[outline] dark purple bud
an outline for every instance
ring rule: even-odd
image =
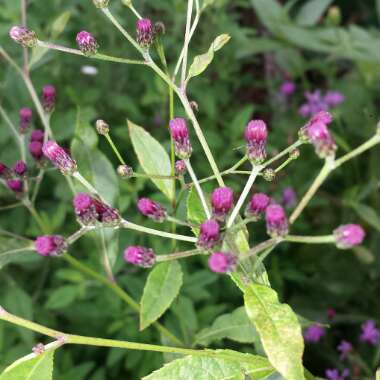
[[[252,196],[252,197],[247,207],[245,212],[246,216],[250,218],[255,218],[257,221],[260,217],[262,213],[263,214],[270,203],[270,197],[263,193],[257,193]]]
[[[253,163],[258,164],[264,161],[266,157],[266,143],[268,135],[267,127],[265,122],[261,120],[251,120],[248,124],[245,130],[245,137],[247,144],[247,153],[248,157]]]
[[[296,205],[297,201],[297,195],[295,191],[292,187],[288,187],[284,189],[282,196],[282,204],[287,208],[292,208]]]
[[[129,246],[124,251],[124,260],[129,263],[142,267],[146,268],[151,267],[156,263],[156,257],[154,252],[152,249],[139,246]]]
[[[29,127],[30,127],[32,119],[32,114],[33,116],[32,110],[29,108],[23,107],[25,108],[21,108],[19,112],[20,122],[19,129],[21,134],[24,134]]]
[[[76,162],[72,159],[68,153],[54,141],[50,140],[45,143],[42,148],[44,154],[52,163],[56,167],[64,174],[69,174],[75,172],[77,168]]]
[[[42,105],[46,113],[50,113],[54,110],[56,101],[56,90],[54,86],[50,85],[47,85],[43,87],[42,98]]]
[[[175,152],[178,157],[182,159],[187,159],[191,156],[192,148],[189,137],[189,131],[185,119],[181,118],[176,118],[171,120],[169,124],[170,130],[171,135],[175,145]]]
[[[9,35],[16,43],[20,44],[25,47],[32,47],[36,46],[38,40],[35,32],[25,27],[21,26],[13,26],[10,30]]]
[[[187,168],[186,170],[186,165],[184,161],[185,160],[179,160],[175,162],[175,171],[177,175],[182,175],[186,174]]]
[[[141,198],[138,202],[137,206],[140,213],[157,222],[162,222],[166,219],[167,215],[166,209],[156,202],[147,198]]]
[[[67,249],[67,245],[65,240],[62,236],[56,235],[45,235],[43,236],[39,236],[35,241],[34,246],[35,244],[35,249],[39,255],[44,256],[57,256],[63,253]]]
[[[232,272],[236,269],[237,263],[237,257],[231,253],[223,252],[215,252],[210,256],[208,261],[209,267],[213,272],[220,273],[228,273]]]
[[[22,193],[23,191],[23,181],[19,179],[11,179],[6,181],[6,184],[9,189],[16,193]]]
[[[334,230],[334,235],[336,240],[336,244],[338,248],[343,249],[349,249],[361,244],[365,237],[365,232],[361,226],[356,224],[346,224],[348,225],[343,225]]]
[[[29,143],[28,148],[30,153],[33,157],[35,160],[40,161],[43,155],[42,149],[43,145],[42,142],[38,141],[33,141]]]
[[[155,35],[154,34],[154,27],[150,19],[139,19],[136,24],[136,27],[137,41],[142,47],[147,48],[151,45],[154,40]]]
[[[270,236],[274,238],[279,237],[283,237],[287,235],[289,226],[288,225],[288,220],[286,214],[284,210],[280,205],[276,204],[272,204],[267,207],[266,212],[266,222],[267,232]]]
[[[118,226],[120,222],[120,216],[117,210],[106,204],[96,199],[92,199],[95,206],[97,214],[98,214],[98,220],[103,226],[114,227]]]
[[[30,138],[31,143],[33,141],[43,142],[44,138],[44,132],[42,130],[38,129],[37,129],[33,131],[32,132]]]
[[[12,177],[12,173],[11,171],[5,164],[1,163],[0,164],[0,178],[6,179],[10,179]]]
[[[24,161],[20,160],[13,165],[13,172],[17,175],[21,177],[25,175],[27,172],[27,165]]]
[[[199,248],[210,249],[214,247],[220,240],[220,229],[219,225],[216,221],[211,219],[206,221],[202,223],[200,227],[200,231],[198,240],[197,245]]]
[[[212,209],[213,211],[213,216],[219,221],[223,221],[225,220],[233,205],[233,192],[231,188],[225,187],[219,187],[213,191],[211,198]]]
[[[76,39],[77,45],[84,55],[89,56],[96,54],[99,46],[96,40],[91,33],[90,33],[86,31],[82,31],[77,34]]]

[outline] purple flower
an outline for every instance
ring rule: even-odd
[[[216,221],[211,219],[206,221],[201,224],[199,236],[197,244],[198,247],[206,249],[210,249],[212,248],[219,242],[220,238],[220,229],[219,225]]]
[[[272,204],[267,207],[266,212],[266,226],[268,235],[274,238],[277,237],[283,237],[287,235],[289,226],[288,225],[288,220],[285,212],[282,206],[276,204]]]
[[[380,339],[380,331],[376,326],[375,322],[373,320],[369,320],[365,322],[364,322],[361,327],[362,331],[360,336],[360,340],[364,342],[366,342],[372,345],[377,345]]]
[[[326,124],[321,121],[315,121],[317,122],[312,122],[306,127],[305,131],[306,135],[310,141],[314,145],[317,155],[321,158],[325,158],[329,156],[334,155],[337,147],[333,138],[330,133]]]
[[[6,184],[9,189],[16,193],[22,193],[23,191],[23,181],[19,179],[10,179],[6,181]]]
[[[30,138],[31,143],[33,141],[43,142],[44,138],[44,132],[42,130],[38,129],[37,129],[33,131],[32,132]]]
[[[76,39],[77,44],[79,48],[84,55],[89,56],[96,54],[99,46],[96,40],[92,34],[86,31],[82,31],[77,34]]]
[[[353,349],[353,347],[351,343],[347,341],[344,340],[343,339],[337,347],[337,349],[340,353],[340,360],[344,360]]]
[[[344,102],[345,98],[345,96],[341,93],[337,91],[329,91],[325,94],[324,98],[324,102],[328,104],[330,107],[334,107]]]
[[[184,175],[186,172],[186,165],[184,161],[185,160],[177,160],[175,163],[175,171],[177,175]]]
[[[224,221],[227,215],[231,209],[233,204],[233,190],[228,187],[219,187],[213,191],[211,198],[212,209],[214,218],[220,221]]]
[[[12,173],[11,171],[5,164],[0,162],[0,178],[7,179],[11,178],[12,177]]]
[[[13,166],[13,172],[17,175],[21,177],[25,175],[27,172],[27,166],[25,162],[21,160],[18,160]]]
[[[231,253],[223,252],[215,252],[210,256],[208,261],[209,267],[213,272],[220,273],[229,273],[235,270],[237,264],[237,260],[236,256]]]
[[[129,263],[142,267],[146,268],[151,267],[155,264],[156,258],[154,251],[152,249],[139,246],[129,246],[124,251],[124,260]]]
[[[50,85],[47,85],[43,87],[42,96],[42,105],[46,113],[50,113],[54,110],[56,99],[56,90],[54,86]]]
[[[326,372],[326,377],[330,380],[342,380],[346,379],[349,375],[350,373],[348,369],[347,368],[343,370],[341,374],[340,373],[338,369],[327,369]]]
[[[76,172],[77,168],[76,163],[67,152],[54,141],[50,140],[43,144],[42,150],[44,154],[52,163],[56,167],[64,174]]]
[[[45,235],[43,236],[39,236],[35,241],[34,246],[35,244],[35,249],[39,255],[44,256],[56,256],[60,254],[67,249],[67,245],[65,240],[62,236],[56,235]]]
[[[349,249],[361,244],[365,237],[365,232],[361,226],[356,224],[346,224],[348,225],[343,225],[339,227],[333,231],[336,241],[337,247],[341,249]]]
[[[146,198],[140,198],[137,204],[138,209],[140,213],[157,222],[162,222],[166,219],[167,215],[166,209],[163,207],[158,203],[150,199]]]
[[[139,19],[136,24],[136,27],[137,41],[142,47],[147,48],[151,45],[154,39],[154,28],[152,23],[150,19]]]
[[[289,81],[285,81],[280,87],[280,93],[285,96],[289,96],[293,94],[296,90],[296,86],[294,82]]]
[[[332,124],[333,119],[332,115],[329,112],[325,111],[321,111],[313,115],[309,122],[309,124],[320,122],[324,124],[329,125],[331,122]]]
[[[263,193],[257,193],[252,196],[252,197],[248,205],[247,206],[245,213],[247,217],[259,219],[262,213],[264,213],[270,202],[270,197]]]
[[[23,134],[25,133],[27,129],[29,129],[32,119],[32,115],[33,115],[32,111],[30,108],[24,107],[25,108],[21,108],[19,112],[20,121],[19,128],[21,134]]]
[[[304,338],[306,342],[314,343],[318,343],[323,336],[325,335],[326,331],[324,327],[318,324],[313,324],[306,329],[304,333]]]
[[[244,136],[247,143],[247,154],[249,159],[254,163],[260,163],[264,161],[266,157],[266,144],[268,133],[266,123],[262,120],[251,120],[248,124],[245,130]]]
[[[300,115],[304,117],[309,117],[321,111],[328,111],[331,107],[335,107],[344,101],[344,96],[340,93],[336,91],[329,91],[323,96],[321,90],[316,90],[313,92],[305,92],[306,102],[300,106],[299,111]]]
[[[191,156],[192,148],[189,137],[189,131],[185,119],[181,118],[175,118],[170,121],[169,125],[171,136],[174,142],[175,146],[175,152],[178,157],[182,159],[187,159]]]
[[[37,37],[35,32],[25,27],[21,26],[13,26],[10,30],[9,35],[16,43],[20,44],[25,47],[32,47],[36,46],[37,42]]]
[[[282,196],[282,204],[287,208],[294,208],[297,202],[297,195],[293,187],[288,187],[284,189]]]
[[[38,161],[42,159],[43,153],[42,149],[43,145],[42,142],[38,141],[33,141],[29,143],[28,148],[30,153],[33,157],[34,159]]]

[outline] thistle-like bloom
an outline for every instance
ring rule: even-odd
[[[231,253],[225,252],[215,252],[210,256],[208,261],[209,267],[213,272],[220,273],[228,273],[232,272],[236,269],[237,263],[237,257]]]
[[[23,181],[19,179],[10,179],[6,181],[6,184],[9,189],[16,193],[22,193],[23,191]]]
[[[189,131],[185,119],[181,118],[176,118],[171,120],[169,124],[170,130],[171,135],[174,142],[175,148],[175,152],[178,157],[182,159],[187,159],[191,156],[192,148],[189,137]]]
[[[310,142],[314,145],[317,155],[321,158],[325,158],[329,156],[333,156],[335,154],[337,147],[335,143],[334,139],[330,133],[326,124],[320,121],[312,122],[305,128],[305,133]]]
[[[329,105],[327,106],[333,107],[337,106],[345,101],[345,96],[341,93],[338,91],[329,91],[325,94],[324,98],[324,102]]]
[[[285,188],[282,194],[282,204],[287,208],[292,208],[296,205],[297,201],[297,195],[293,187],[289,187]]]
[[[186,166],[184,160],[177,160],[175,163],[175,173],[178,175],[184,175],[186,172]]]
[[[136,24],[136,27],[137,41],[142,47],[147,48],[151,45],[154,40],[155,35],[154,32],[154,27],[150,19],[139,19]]]
[[[365,237],[365,232],[361,226],[356,224],[346,224],[348,225],[343,225],[334,230],[334,235],[336,240],[336,244],[338,248],[343,249],[349,249],[361,244]]]
[[[4,179],[8,179],[12,177],[12,173],[10,169],[3,163],[0,163],[0,178]]]
[[[328,380],[344,380],[349,377],[350,373],[349,369],[346,368],[340,373],[338,369],[327,369],[326,372],[326,376]]]
[[[66,250],[67,246],[65,239],[61,236],[57,235],[45,235],[43,236],[39,236],[35,241],[34,245],[36,250],[39,255],[44,256],[57,256],[61,254]]]
[[[200,227],[200,231],[198,240],[197,245],[199,248],[210,249],[212,248],[219,242],[220,238],[220,229],[219,225],[216,221],[211,219],[206,221],[202,223]]]
[[[19,114],[20,119],[19,130],[21,134],[24,134],[30,126],[31,125],[32,117],[33,114],[31,109],[26,107],[20,109]]]
[[[376,345],[379,343],[380,339],[380,331],[376,326],[375,322],[373,320],[369,320],[365,322],[364,322],[361,327],[362,331],[360,336],[360,340],[364,342],[366,342],[372,345]]]
[[[289,227],[287,217],[283,207],[277,204],[272,204],[267,207],[266,212],[266,226],[268,235],[274,238],[279,237],[283,237],[287,235]]]
[[[27,165],[24,161],[20,160],[13,165],[13,172],[17,175],[21,177],[25,175],[27,172]]]
[[[42,96],[42,105],[46,113],[50,113],[54,110],[56,101],[56,90],[54,86],[50,85],[47,85],[43,87]]]
[[[221,221],[225,220],[233,205],[233,190],[228,187],[219,187],[213,191],[211,198],[212,209],[213,211],[213,216],[216,220]]]
[[[264,161],[266,157],[266,144],[268,133],[266,123],[262,120],[251,120],[248,124],[245,130],[245,139],[247,143],[247,153],[248,157],[254,164],[258,164]]]
[[[92,34],[86,31],[82,31],[77,34],[76,39],[77,45],[84,55],[89,56],[96,54],[99,46],[96,40]]]
[[[94,5],[98,8],[100,9],[102,8],[106,8],[108,5],[109,4],[109,0],[93,0]]]
[[[304,338],[306,342],[313,343],[318,343],[322,337],[326,334],[326,329],[322,326],[318,324],[313,324],[306,329],[304,333]]]
[[[270,197],[263,193],[258,193],[254,194],[249,202],[245,211],[245,215],[250,218],[253,218],[257,220],[259,219],[262,213],[264,213],[270,202]]]
[[[16,43],[20,44],[25,47],[32,47],[36,46],[37,42],[37,37],[35,32],[25,27],[21,26],[13,26],[10,30],[9,35]]]
[[[38,141],[31,141],[28,146],[29,151],[32,156],[35,160],[40,161],[43,156],[43,152],[42,149],[43,145],[42,142]]]
[[[42,130],[38,129],[37,129],[33,131],[32,132],[30,138],[31,143],[33,141],[43,142],[44,138],[44,132]]]
[[[69,174],[74,172],[78,169],[76,163],[67,152],[54,141],[50,140],[45,143],[42,148],[43,153],[52,163],[56,167],[64,174]]]
[[[347,341],[344,340],[343,339],[337,347],[338,352],[340,352],[340,360],[344,360],[348,355],[349,353],[353,351],[353,347],[351,343]]]
[[[129,246],[124,251],[124,260],[129,263],[142,267],[147,268],[152,267],[156,261],[156,257],[154,252],[152,249],[140,246]]]
[[[146,198],[140,198],[137,204],[138,209],[140,213],[157,222],[162,222],[166,219],[167,215],[167,212],[165,208],[158,203],[150,199]]]
[[[296,90],[296,84],[293,82],[289,81],[285,81],[280,87],[280,93],[285,96],[289,96],[293,94]]]

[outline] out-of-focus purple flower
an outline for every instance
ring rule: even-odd
[[[376,326],[375,322],[373,320],[369,320],[365,322],[364,322],[361,327],[362,333],[361,331],[360,339],[361,341],[366,342],[372,345],[376,345],[379,343],[380,337],[380,331]]]
[[[327,311],[327,318],[330,320],[334,319],[334,318],[336,315],[337,314],[335,309],[333,308],[328,308]]]
[[[236,256],[231,253],[225,252],[214,252],[209,258],[208,263],[210,268],[213,272],[220,273],[229,273],[235,270],[237,264],[237,260]]]
[[[11,171],[5,164],[0,162],[0,178],[7,179],[11,178],[12,177],[12,173]]]
[[[158,203],[150,199],[146,198],[140,198],[137,204],[138,209],[140,213],[157,222],[162,222],[166,219],[167,215],[166,209],[163,207]]]
[[[52,163],[56,167],[64,174],[74,173],[77,169],[76,163],[67,152],[54,141],[50,140],[45,143],[42,148],[44,154]]]
[[[29,128],[31,124],[33,114],[31,109],[26,107],[20,109],[19,114],[20,121],[19,126],[19,130],[21,134],[24,134]]]
[[[220,221],[224,221],[226,217],[231,209],[233,204],[233,190],[228,187],[219,187],[213,191],[211,198],[212,209],[213,211],[213,216],[216,220]]]
[[[44,134],[43,130],[39,129],[33,130],[30,136],[30,140],[31,142],[34,141],[43,142],[44,138]]]
[[[10,179],[6,181],[6,184],[9,189],[16,193],[22,193],[23,191],[24,186],[23,185],[23,181],[19,179]]]
[[[280,87],[280,93],[285,96],[289,96],[293,94],[296,90],[296,85],[294,82],[290,81],[285,81]]]
[[[324,96],[320,90],[316,90],[313,92],[305,92],[305,96],[306,102],[300,106],[299,111],[300,115],[306,118],[311,116],[321,111],[327,111],[331,108],[336,106],[342,103],[346,98],[340,93],[336,91],[328,91]]]
[[[347,378],[348,378],[349,374],[350,374],[349,369],[345,368],[341,374],[338,369],[327,369],[326,372],[326,376],[328,379],[329,380],[343,380]]]
[[[310,141],[314,145],[317,155],[321,158],[325,158],[334,155],[336,151],[337,147],[335,143],[334,139],[328,129],[326,124],[318,121],[318,122],[311,123],[306,127],[305,131],[306,135]]]
[[[46,113],[50,113],[54,110],[55,106],[56,98],[56,90],[54,86],[50,85],[47,85],[43,87],[42,96],[42,104],[44,109]]]
[[[96,40],[92,34],[86,31],[82,31],[77,34],[76,39],[77,45],[84,55],[89,56],[96,54],[99,46]]]
[[[43,145],[42,142],[38,141],[31,141],[28,146],[29,151],[32,156],[35,160],[40,161],[43,156],[43,152],[42,149]]]
[[[282,204],[287,208],[294,208],[297,202],[297,195],[293,187],[288,187],[284,189],[282,195]]]
[[[322,337],[326,334],[326,331],[324,327],[318,324],[313,324],[306,329],[304,333],[304,338],[306,342],[314,343],[318,343]]]
[[[344,360],[353,349],[353,347],[351,343],[347,341],[344,340],[343,339],[337,347],[338,352],[340,352],[340,360]]]
[[[186,120],[182,118],[175,118],[170,121],[169,126],[171,135],[174,142],[175,148],[175,152],[178,157],[182,159],[187,159],[191,156],[192,148],[189,136],[189,131],[187,125]]]
[[[341,93],[338,91],[329,91],[325,94],[324,99],[325,103],[327,103],[329,107],[334,107],[344,102],[345,98],[345,96]]]
[[[245,211],[245,215],[250,218],[255,218],[256,220],[260,218],[262,213],[264,213],[270,202],[270,197],[263,193],[258,193],[254,194],[249,202]]]
[[[13,26],[10,30],[9,35],[16,43],[20,44],[25,47],[32,47],[36,46],[37,42],[37,36],[35,32],[23,26]]]
[[[198,247],[206,249],[210,249],[212,248],[219,242],[220,238],[220,229],[219,225],[216,221],[211,219],[206,221],[201,224],[199,236],[197,244]]]
[[[39,236],[35,241],[34,245],[36,250],[39,255],[44,256],[57,256],[66,250],[67,246],[65,239],[61,236],[57,235],[45,235],[43,236]]]
[[[25,175],[27,172],[27,165],[24,161],[20,160],[13,165],[13,172],[17,175],[21,177]]]
[[[277,204],[272,204],[267,207],[266,212],[266,226],[268,235],[274,238],[277,237],[283,237],[288,234],[289,226],[287,217],[283,207]]]
[[[365,237],[365,232],[363,228],[359,225],[355,224],[346,224],[348,225],[343,225],[334,230],[334,235],[336,240],[336,244],[338,248],[343,249],[349,249],[361,244]]]
[[[136,26],[137,42],[143,47],[148,48],[152,43],[154,39],[154,28],[152,23],[150,19],[144,18],[146,19],[139,19],[136,24]]]
[[[186,170],[186,165],[184,161],[185,160],[177,160],[175,163],[175,171],[177,175],[183,175],[185,174],[187,169]]]
[[[134,265],[146,268],[151,267],[155,264],[156,256],[153,250],[149,248],[138,246],[129,246],[124,251],[124,259],[125,261]]]
[[[266,123],[262,120],[251,120],[248,124],[246,128],[244,133],[245,139],[247,143],[247,153],[248,157],[253,163],[258,164],[264,161],[266,157],[266,145],[268,134]]]

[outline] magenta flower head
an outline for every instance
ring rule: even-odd
[[[346,368],[340,373],[338,369],[327,369],[325,374],[328,380],[344,380],[349,377],[350,373],[349,369],[347,368]]]
[[[289,81],[285,81],[280,87],[280,93],[285,96],[289,96],[293,94],[296,90],[296,86],[294,82]]]
[[[211,201],[213,213],[213,217],[217,220],[223,222],[230,211],[233,205],[233,190],[228,187],[219,187],[214,190],[211,197]]]
[[[22,177],[27,173],[27,165],[24,161],[20,160],[13,165],[13,169],[12,167],[14,173],[19,176]]]
[[[30,126],[31,125],[32,117],[33,114],[31,109],[26,107],[20,109],[19,114],[20,119],[19,130],[21,134],[24,134]]]
[[[191,156],[192,148],[189,137],[189,131],[185,119],[181,118],[175,118],[170,121],[169,125],[171,136],[174,142],[175,146],[175,152],[178,157],[182,159],[187,159]]]
[[[10,169],[3,163],[0,162],[0,178],[5,179],[10,179],[12,177],[12,173]]]
[[[236,269],[237,263],[237,257],[231,253],[225,252],[214,252],[209,258],[208,263],[209,267],[213,272],[220,273],[228,273],[232,272]]]
[[[344,102],[345,98],[345,96],[341,93],[338,91],[328,91],[324,97],[324,101],[331,107],[335,107]]]
[[[260,218],[261,214],[265,212],[265,211],[269,205],[270,201],[270,197],[263,193],[257,193],[252,196],[252,197],[245,211],[245,215],[250,218],[253,218],[257,220]]]
[[[343,225],[334,230],[334,235],[336,240],[336,244],[338,248],[343,249],[349,249],[361,244],[365,237],[365,232],[361,226],[356,224],[346,224],[348,225]]]
[[[54,86],[50,85],[47,85],[43,87],[42,96],[42,103],[44,110],[46,113],[50,113],[54,110],[55,106],[56,98],[56,90]]]
[[[140,198],[137,204],[138,209],[140,213],[157,222],[162,222],[166,219],[167,215],[166,209],[163,207],[158,203],[150,199],[146,198]]]
[[[362,342],[366,342],[372,345],[376,345],[379,343],[380,339],[380,331],[376,326],[375,322],[373,320],[369,320],[365,322],[364,322],[361,327],[362,333],[361,331],[360,339]]]
[[[63,253],[67,248],[67,244],[65,240],[62,236],[56,235],[45,235],[43,236],[39,236],[35,241],[34,245],[36,250],[39,255],[44,256],[57,256]]]
[[[310,119],[309,124],[320,122],[327,125],[331,124],[332,120],[333,122],[333,118],[332,116],[329,112],[325,111],[320,111],[317,113]]]
[[[25,47],[32,47],[36,46],[38,40],[35,32],[25,27],[21,26],[13,26],[10,30],[9,35],[16,43],[20,44]]]
[[[23,181],[19,179],[10,179],[6,181],[6,184],[9,189],[15,193],[22,193],[23,191]]]
[[[283,207],[277,204],[272,204],[267,207],[266,212],[266,226],[268,235],[274,238],[279,237],[283,237],[287,235],[289,227],[287,217]]]
[[[125,261],[134,265],[146,268],[152,267],[156,263],[156,258],[155,254],[153,250],[149,248],[138,246],[129,246],[124,251],[124,259]]]
[[[306,342],[313,343],[318,343],[322,337],[326,334],[326,331],[324,327],[318,324],[313,324],[306,329],[304,333],[304,338]]]
[[[140,45],[141,46],[145,48],[149,48],[153,41],[155,36],[154,31],[154,27],[150,19],[139,19],[136,24],[136,27],[137,41]]]
[[[82,31],[77,34],[76,39],[77,44],[79,48],[84,55],[89,56],[96,54],[99,46],[96,40],[92,34],[86,31]]]
[[[258,164],[264,161],[266,157],[266,143],[268,135],[267,127],[265,122],[261,120],[251,120],[248,124],[245,130],[245,139],[247,143],[247,153],[248,157],[254,164]]]
[[[340,352],[340,360],[344,360],[348,355],[349,353],[353,351],[353,347],[351,343],[347,341],[344,340],[343,339],[337,347],[338,352]]]
[[[285,188],[282,194],[282,204],[287,208],[292,208],[296,205],[297,201],[297,195],[293,187],[289,187]]]
[[[175,163],[175,171],[177,175],[183,175],[185,174],[187,169],[186,170],[186,165],[184,161],[185,160],[177,160]]]
[[[31,141],[28,146],[29,151],[32,156],[35,160],[40,161],[43,156],[42,147],[43,146],[42,142],[38,141]]]
[[[76,163],[67,152],[54,141],[50,140],[43,144],[42,150],[44,155],[51,161],[53,165],[59,169],[63,174],[69,174],[74,172],[78,169]]]
[[[202,223],[200,227],[200,231],[198,240],[197,245],[199,248],[210,249],[212,248],[219,242],[220,238],[220,229],[219,225],[216,221],[211,219],[206,221]]]
[[[309,124],[306,128],[305,133],[310,142],[314,145],[317,155],[321,158],[325,158],[329,156],[333,156],[335,154],[337,147],[333,138],[330,133],[326,124],[320,121],[316,121],[318,122],[313,122]]]
[[[31,132],[30,140],[31,142],[34,141],[43,142],[44,138],[44,133],[41,129],[37,129]]]

